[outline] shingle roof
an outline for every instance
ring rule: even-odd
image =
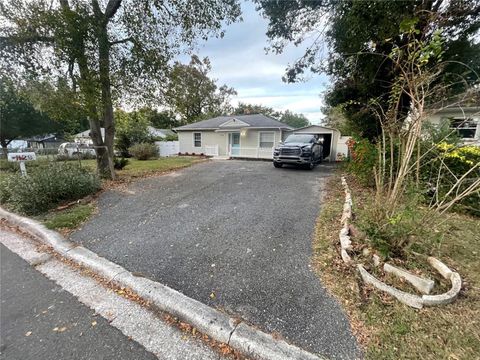
[[[286,124],[269,117],[262,114],[251,114],[249,115],[241,115],[221,116],[189,124],[176,128],[174,130],[181,131],[185,130],[206,129],[219,129],[221,125],[231,120],[236,119],[241,121],[247,124],[251,127],[256,128],[282,128],[291,129],[291,127]]]

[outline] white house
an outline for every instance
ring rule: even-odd
[[[273,159],[273,150],[284,137],[284,133],[292,129],[291,127],[270,117],[260,114],[252,114],[250,115],[243,115],[221,116],[175,128],[174,130],[178,133],[180,153],[199,154],[203,154],[215,156],[224,156],[246,158]]]
[[[456,131],[465,145],[473,145],[480,146],[480,106],[475,106],[461,107],[458,106],[454,107],[447,107],[438,111],[427,119],[433,124],[439,125],[445,121],[449,121],[451,129]]]
[[[323,139],[324,153],[325,160],[334,161],[343,160],[348,154],[348,148],[346,142],[350,137],[341,136],[338,130],[318,125],[313,125],[298,129],[294,129],[283,123],[262,114],[242,115],[222,116],[186,125],[175,129],[178,133],[180,153],[201,154],[242,158],[273,159],[273,149],[289,135],[300,133],[317,135]]]
[[[147,130],[150,136],[164,138],[170,135],[174,135],[175,134],[172,130],[168,129],[158,129],[148,125]],[[92,145],[93,143],[90,136],[90,130],[87,130],[74,135],[74,141],[77,143],[88,144]],[[105,129],[101,127],[101,132],[103,140],[105,137]]]

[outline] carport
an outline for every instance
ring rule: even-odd
[[[318,125],[312,125],[307,127],[296,129],[286,132],[285,133],[285,137],[291,134],[311,134],[316,135],[323,140],[324,158],[325,159],[331,162],[340,160],[344,158],[348,155],[348,148],[346,145],[346,141],[351,137],[345,136],[341,136],[340,132],[336,129],[322,126]]]

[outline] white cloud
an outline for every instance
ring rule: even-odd
[[[265,48],[268,44],[268,40],[265,34],[267,27],[267,22],[256,12],[253,3],[242,3],[244,22],[229,25],[226,29],[226,36],[222,39],[211,39],[199,47],[198,53],[202,57],[209,56],[212,66],[211,77],[218,79],[218,83],[234,87],[239,94],[232,102],[235,106],[239,101],[268,106],[280,111],[289,110],[299,113],[303,113],[313,123],[317,123],[322,119],[323,115],[320,110],[322,103],[320,95],[325,89],[328,84],[328,78],[322,75],[313,77],[310,81],[301,83],[287,84],[282,81],[286,68],[304,53],[304,48],[291,46],[282,54],[265,54]]]

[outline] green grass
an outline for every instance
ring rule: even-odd
[[[457,301],[449,305],[416,310],[406,306],[378,291],[364,286],[354,269],[346,267],[339,257],[338,233],[344,197],[338,176],[334,175],[328,185],[329,192],[325,199],[323,208],[317,222],[314,244],[314,266],[322,282],[344,307],[349,316],[353,329],[364,349],[366,359],[480,359],[480,246],[479,219],[459,214],[449,214],[441,218],[443,222],[431,226],[431,236],[417,238],[418,247],[426,254],[435,256],[460,273],[464,284],[463,289]],[[353,199],[357,216],[362,217],[361,205],[370,197],[369,190],[351,186]],[[449,284],[438,285],[440,277],[436,276],[438,291]],[[407,259],[405,266],[411,266],[414,262]],[[416,259],[419,266],[425,261]]]
[[[66,229],[74,229],[81,225],[85,221],[91,216],[95,208],[93,204],[87,204],[83,205],[76,205],[70,208],[64,210],[51,212],[43,217],[43,222],[47,228],[55,230]]]
[[[182,157],[172,157],[141,161],[134,159],[129,159],[129,163],[123,170],[116,170],[117,180],[122,181],[126,181],[145,176],[159,174],[165,172],[190,166],[195,163],[202,160],[197,157],[180,156]],[[76,228],[82,224],[94,211],[94,204],[88,204],[86,205],[76,205],[66,209],[47,213],[38,217],[49,229],[64,230],[71,230]],[[16,166],[1,159],[0,164],[0,181],[5,177],[19,171]],[[96,160],[82,160],[81,165],[88,168],[92,171],[96,170]],[[41,164],[45,164],[47,160],[41,160],[28,163],[26,168],[37,166]]]
[[[142,161],[130,158],[127,166],[121,170],[116,170],[116,174],[119,180],[123,180],[160,173],[190,166],[195,163],[200,161],[199,157],[179,156],[177,157],[169,157]],[[0,177],[5,176],[14,172],[18,172],[18,165],[10,163],[2,159],[0,162]],[[81,160],[81,165],[90,169],[96,172],[96,160],[92,159]],[[27,164],[27,173],[29,168],[48,163],[48,159],[38,159],[40,160],[29,162]],[[69,160],[72,161],[79,161],[77,160]]]
[[[125,179],[145,176],[190,166],[194,163],[199,161],[197,157],[179,156],[177,157],[169,157],[142,161],[131,158],[130,157],[128,165],[124,169],[115,171],[119,179]],[[86,166],[94,171],[96,170],[96,160],[81,160],[82,166]]]

